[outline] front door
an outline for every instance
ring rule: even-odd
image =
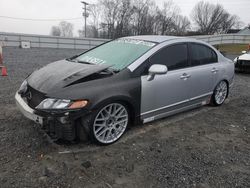
[[[149,67],[154,64],[162,64],[168,66],[168,72],[163,75],[155,75],[154,79],[150,81],[147,80],[147,75],[143,75],[141,78],[141,113],[142,119],[149,121],[153,120],[153,117],[157,115],[162,114],[170,110],[174,110],[189,101],[190,95],[190,86],[189,82],[190,76],[190,68],[188,68],[188,62],[187,43],[181,43],[169,46],[162,49],[150,58],[148,63]]]

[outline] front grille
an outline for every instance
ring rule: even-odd
[[[28,89],[26,93],[26,98],[29,106],[34,109],[35,107],[41,103],[41,101],[45,99],[46,98],[44,93],[40,92],[36,90],[30,86],[28,86]]]
[[[241,66],[250,66],[250,61],[244,60],[238,60],[238,63],[237,64]]]
[[[63,139],[61,140],[73,141],[76,137],[76,135],[75,124],[69,123],[65,124],[61,124],[58,120],[54,119],[52,122],[52,120],[47,124],[43,126],[43,128],[48,135],[54,140]]]

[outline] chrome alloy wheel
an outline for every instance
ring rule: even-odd
[[[101,109],[95,118],[93,126],[93,130],[95,138],[101,143],[106,144],[114,142],[120,138],[126,129],[128,122],[129,118],[128,113],[126,107],[119,103],[113,103],[108,105]]]
[[[227,84],[225,81],[221,81],[217,86],[215,92],[215,102],[219,105],[223,103],[225,101],[227,94],[228,91]]]

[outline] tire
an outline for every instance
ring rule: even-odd
[[[91,141],[101,145],[108,145],[113,143],[119,140],[125,132],[129,124],[130,116],[128,108],[124,103],[118,102],[112,102],[114,103],[110,103],[103,105],[91,114],[89,118],[84,118],[81,122],[82,126],[81,126],[83,131],[88,134],[88,139],[92,140]]]
[[[215,88],[211,99],[211,104],[215,106],[219,106],[223,104],[227,97],[228,93],[228,85],[226,81],[224,80],[223,80],[219,82]]]

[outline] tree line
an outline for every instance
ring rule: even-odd
[[[229,12],[225,10],[223,6],[219,4],[215,4],[205,1],[198,2],[194,7],[190,16],[191,20],[186,16],[182,16],[180,9],[172,0],[168,0],[164,2],[162,7],[157,6],[154,0],[100,0],[95,4],[89,5],[88,9],[90,17],[88,19],[89,21],[87,27],[87,37],[115,38],[132,35],[175,35],[179,36],[190,35],[225,33],[230,29],[239,27],[241,23],[238,16],[230,14]],[[61,26],[54,26],[51,31],[52,36],[56,28],[64,35],[62,24]],[[83,30],[78,30],[79,37],[83,36]],[[73,25],[71,24],[71,28],[73,31]],[[66,27],[67,31],[70,27]],[[70,22],[65,25],[70,25]]]

